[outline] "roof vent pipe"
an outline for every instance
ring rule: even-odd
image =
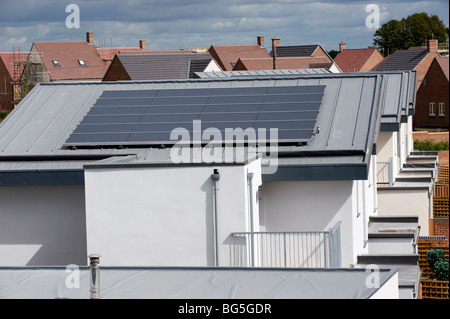
[[[211,176],[212,181],[213,179],[214,185],[213,189],[214,203],[214,212],[213,216],[214,234],[214,250],[215,266],[219,266],[218,255],[218,241],[217,220],[217,215],[218,210],[217,199],[217,183],[220,179],[219,169],[214,169],[213,173]]]
[[[100,288],[99,281],[100,277],[99,270],[99,260],[101,256],[98,254],[91,254],[90,256],[89,254],[90,265],[89,263],[90,271],[90,298],[93,299],[100,299]]]
[[[250,213],[249,211],[250,217],[250,229],[251,235],[250,239],[251,257],[251,266],[253,267],[255,266],[254,245],[254,218],[253,197],[253,179],[254,173],[250,172],[249,172],[247,176],[248,181],[249,185],[249,193]]]

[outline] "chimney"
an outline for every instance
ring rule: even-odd
[[[276,47],[280,45],[280,39],[276,37],[274,38],[272,38],[272,46],[273,64],[273,69],[275,70],[277,69],[276,60]]]
[[[94,42],[93,36],[94,38],[94,36],[92,32],[87,32],[86,35],[86,41],[91,44],[92,43]]]
[[[427,48],[428,52],[435,51],[439,50],[438,49],[438,40],[436,39],[430,39],[428,40],[427,41]]]
[[[342,40],[340,44],[339,42],[339,52],[343,52],[341,51],[345,50],[346,45],[345,44]]]
[[[258,36],[257,39],[257,43],[260,47],[264,47],[264,37],[262,36]]]
[[[139,47],[143,50],[145,50],[146,46],[146,41],[144,40],[139,40]]]

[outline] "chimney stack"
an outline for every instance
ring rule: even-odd
[[[94,38],[93,38],[94,36],[92,32],[87,32],[86,35],[86,41],[91,44],[92,43],[94,42]]]
[[[438,51],[438,40],[436,39],[431,39],[427,40],[427,48],[428,52],[434,51]]]
[[[257,43],[260,47],[264,47],[264,37],[262,36],[258,36],[257,39]]]
[[[345,50],[346,45],[345,44],[342,40],[340,44],[339,42],[339,52],[343,52],[341,51]]]
[[[144,40],[139,40],[139,47],[143,50],[145,50],[146,46],[146,41]]]
[[[280,45],[280,39],[276,37],[274,38],[272,38],[272,46],[273,64],[273,69],[275,70],[277,69],[276,60],[276,47]]]

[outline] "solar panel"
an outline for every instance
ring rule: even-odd
[[[214,128],[221,132],[224,140],[226,136],[226,130],[247,129],[267,129],[267,136],[270,129],[278,129],[278,142],[299,142],[311,140],[325,85],[312,85],[310,86],[249,87],[237,88],[208,88],[141,90],[120,90],[104,91],[103,93],[66,141],[65,146],[138,145],[174,144],[178,141],[171,139],[171,132],[177,128],[187,131],[192,138],[193,131],[201,122],[201,129]],[[202,142],[206,143],[210,142],[210,136],[205,136]]]

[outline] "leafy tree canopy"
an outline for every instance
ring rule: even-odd
[[[421,46],[429,39],[437,39],[440,43],[444,43],[447,41],[449,32],[443,21],[436,15],[429,16],[426,12],[414,13],[406,18],[402,18],[400,21],[393,19],[383,24],[374,34],[373,45],[379,49],[385,56],[393,53],[397,50],[402,50],[407,49],[411,46]]]

